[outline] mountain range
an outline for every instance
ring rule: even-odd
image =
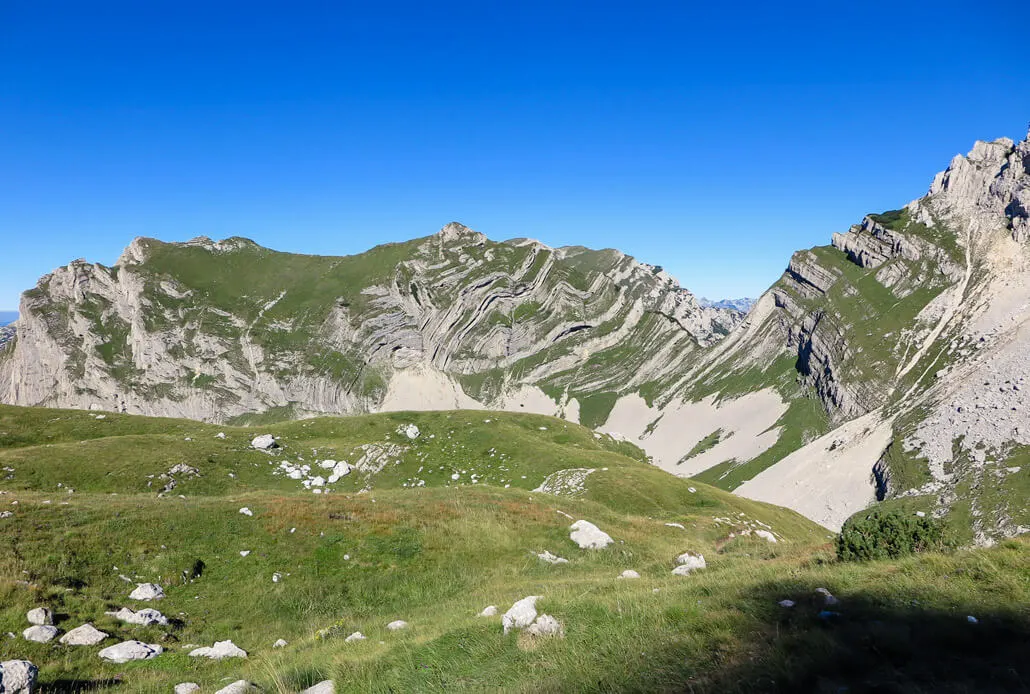
[[[341,258],[280,253],[241,238],[170,243],[137,237],[112,267],[77,260],[47,275],[22,296],[16,337],[0,350],[0,401],[8,404],[103,410],[227,423],[402,410],[497,409],[559,416],[640,445],[657,466],[749,497],[787,506],[832,529],[875,502],[949,519],[971,543],[987,544],[1029,530],[1030,420],[1026,404],[1030,307],[1030,142],[1001,139],[976,144],[934,177],[926,195],[896,210],[868,215],[825,245],[793,253],[781,278],[755,301],[708,302],[697,299],[662,270],[611,249],[553,248],[529,238],[497,242],[456,222],[435,234]]]

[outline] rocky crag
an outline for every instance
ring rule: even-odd
[[[644,448],[662,468],[795,509],[833,529],[876,500],[954,519],[979,543],[1024,532],[1030,524],[1030,418],[1026,406],[1030,305],[1030,142],[980,142],[934,178],[927,195],[897,210],[869,215],[829,244],[793,254],[782,277],[744,314],[701,304],[659,269],[610,250],[553,249],[528,239],[498,243],[455,223],[432,236],[341,259],[270,252],[244,239],[169,244],[137,238],[112,269],[78,261],[45,277],[23,297],[17,339],[0,352],[0,401],[21,404],[103,408],[219,421],[257,411],[280,417],[329,412],[486,407],[557,414],[627,438]]]

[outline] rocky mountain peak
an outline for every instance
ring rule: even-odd
[[[452,221],[441,228],[437,235],[440,240],[445,243],[461,242],[464,245],[479,245],[486,242],[487,238],[484,234],[477,232],[458,222]]]

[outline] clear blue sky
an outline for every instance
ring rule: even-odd
[[[1030,114],[1025,4],[1014,2],[709,3],[413,2],[67,2],[0,0],[0,309],[16,308],[18,295],[42,274],[77,257],[111,264],[134,235],[172,240],[243,235],[276,249],[325,254],[353,254],[378,243],[429,234],[455,219],[498,239],[529,235],[552,245],[612,246],[669,269],[688,288],[713,298],[758,294],[778,277],[793,250],[821,244],[868,212],[898,207],[924,193],[934,173],[979,138],[1023,137]]]

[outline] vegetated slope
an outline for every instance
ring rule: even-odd
[[[879,498],[920,498],[918,509],[948,516],[981,544],[1027,531],[1030,521],[1027,494],[1030,470],[1021,463],[1030,433],[1024,386],[1028,374],[1026,321],[1030,316],[1030,285],[1027,281],[1030,195],[1030,143],[978,142],[968,156],[957,156],[934,180],[927,195],[899,210],[869,216],[845,234],[833,234],[833,244],[795,253],[783,277],[758,301],[743,324],[675,382],[662,384],[648,409],[628,397],[617,403],[607,427],[627,435],[650,452],[659,452],[663,465],[742,494],[787,505],[832,528]],[[675,458],[717,433],[716,444],[686,458]]]
[[[0,356],[0,400],[13,404],[82,407],[220,421],[235,415],[272,410],[281,415],[484,406],[567,415],[571,420],[601,423],[616,392],[628,392],[729,331],[742,317],[733,309],[704,308],[660,268],[640,263],[617,251],[571,247],[554,249],[524,238],[498,244],[454,222],[434,236],[378,247],[357,256],[331,257],[278,253],[237,237],[216,243],[204,238],[173,244],[142,238],[134,240],[113,268],[77,261],[46,276],[23,296],[17,341]]]
[[[113,637],[99,646],[78,647],[5,639],[4,658],[28,658],[40,666],[44,692],[115,686],[136,692],[167,692],[176,682],[197,681],[209,692],[240,677],[286,693],[331,677],[340,691],[500,690],[505,691],[783,691],[883,681],[913,691],[978,686],[984,692],[1020,681],[1027,630],[1026,545],[1017,543],[983,554],[920,558],[893,565],[841,566],[827,560],[824,530],[796,514],[674,477],[641,462],[639,450],[573,424],[541,416],[488,412],[403,413],[287,422],[256,429],[76,411],[4,407],[0,409],[0,505],[13,514],[0,520],[0,631],[21,632],[28,608],[49,605],[62,632],[89,620]],[[565,638],[504,634],[498,617],[477,617],[486,605],[508,606],[527,595],[542,595],[537,608],[563,623]],[[113,666],[98,659],[99,648],[131,637],[166,648],[155,660]],[[568,536],[573,519],[587,519],[612,536],[614,543],[601,550],[580,549]],[[157,608],[172,620],[169,626],[128,626],[103,613],[125,606]],[[195,646],[229,638],[251,654],[247,660],[206,661],[186,655]],[[162,584],[166,598],[136,605],[126,597],[136,581]],[[703,552],[709,567],[686,576],[671,575],[678,554]],[[827,622],[816,587],[828,587],[839,599],[843,623]],[[266,432],[278,435],[280,447],[266,453],[249,447],[252,437]],[[333,483],[311,484],[312,476],[334,472],[343,461],[353,468]],[[553,565],[536,556],[547,551],[569,561]],[[397,618],[409,622],[402,632],[384,628]],[[357,630],[369,638],[349,644],[342,639]],[[640,572],[640,579],[617,578],[628,568]]]

